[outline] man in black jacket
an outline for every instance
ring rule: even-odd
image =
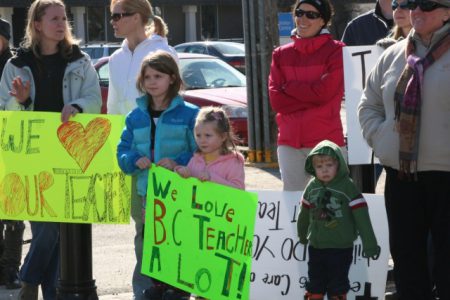
[[[393,13],[391,4],[391,0],[378,0],[376,3],[375,9],[368,11],[368,12],[358,16],[349,22],[346,27],[343,35],[342,40],[347,46],[374,45],[378,40],[387,36],[393,25]]]

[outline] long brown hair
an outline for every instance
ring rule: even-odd
[[[41,57],[39,46],[40,46],[40,35],[35,26],[35,21],[41,21],[46,12],[46,9],[52,6],[59,6],[65,9],[65,4],[60,0],[35,0],[31,5],[28,11],[27,23],[25,31],[25,35],[20,45],[25,48],[30,48],[35,56],[39,58]],[[69,58],[72,54],[72,45],[78,44],[78,40],[74,38],[71,31],[72,29],[67,19],[66,21],[66,32],[63,40],[58,43],[58,47],[59,51],[63,58]]]
[[[167,74],[172,77],[173,83],[169,87],[168,92],[166,96],[170,101],[179,94],[182,82],[177,62],[175,60],[170,54],[162,50],[158,50],[150,54],[145,57],[142,62],[141,67],[137,80],[136,87],[139,91],[143,93],[147,93],[144,86],[144,79],[146,68],[149,67],[162,73]],[[150,101],[152,101],[152,98],[149,94]]]

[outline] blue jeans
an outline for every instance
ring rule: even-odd
[[[33,285],[41,285],[42,293],[45,300],[52,300],[56,299],[56,286],[59,273],[59,238],[60,224],[51,222],[30,222],[32,235],[32,239],[29,251],[26,256],[24,262],[20,271],[19,276],[22,282]]]

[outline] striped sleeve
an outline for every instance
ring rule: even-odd
[[[350,201],[349,205],[352,210],[354,210],[363,207],[367,207],[367,203],[362,194],[358,194],[357,196]]]
[[[302,197],[301,202],[301,206],[307,208],[311,208],[311,205],[309,201]]]

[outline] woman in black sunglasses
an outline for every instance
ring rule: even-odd
[[[162,18],[154,15],[150,1],[146,0],[111,0],[110,10],[111,14],[111,23],[116,37],[124,39],[120,48],[112,54],[109,60],[109,82],[107,106],[108,114],[120,114],[125,115],[137,106],[136,99],[142,95],[136,87],[136,82],[144,57],[158,50],[169,52],[177,62],[178,57],[174,49],[169,46],[166,36],[168,32],[168,28]],[[141,212],[142,205],[140,197],[132,194],[131,205],[131,215],[135,223],[136,232],[134,242],[136,259],[136,263],[132,279],[133,299],[145,299],[144,293],[150,294],[151,299],[162,299],[162,293],[168,288],[164,284],[154,281],[140,272],[142,260],[143,244],[143,224]]]
[[[303,191],[310,178],[305,171],[305,162],[309,153],[316,144],[325,139],[332,141],[341,147],[342,151],[346,154],[340,111],[343,94],[344,80],[342,51],[343,43],[333,39],[327,28],[332,15],[332,8],[329,0],[297,0],[292,11],[296,27],[291,36],[292,42],[273,50],[271,68],[269,78],[269,92],[272,109],[277,113],[276,119],[278,126],[278,158],[284,190],[291,191]],[[323,286],[317,283],[322,280],[309,273],[310,281],[307,288],[306,299],[328,295],[329,299],[340,299],[345,296],[349,289],[349,284],[346,271],[350,266],[352,251],[352,244],[346,249],[337,249],[347,258],[346,262],[339,262],[339,267],[334,270],[333,276],[339,273],[338,269],[345,270],[338,275],[341,283],[333,286]],[[321,274],[325,276],[331,274]]]
[[[366,87],[361,100],[358,113],[364,137],[386,169],[385,202],[389,228],[390,250],[394,262],[398,299],[418,300],[431,299],[431,287],[428,270],[428,257],[427,240],[430,232],[432,238],[434,261],[433,273],[439,299],[450,299],[450,136],[449,132],[450,108],[450,23],[450,0],[427,0],[413,1],[409,0],[408,4],[413,28],[406,39],[397,43],[385,51],[368,77]]]

